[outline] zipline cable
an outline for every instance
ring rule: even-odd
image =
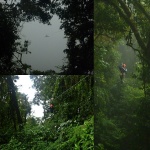
[[[57,99],[65,93],[74,87],[85,79],[90,76],[92,75],[88,75],[82,79],[78,82],[65,91],[58,96],[53,99]],[[44,103],[45,102],[41,103],[43,106]],[[46,101],[50,100],[48,99],[49,100],[44,100]],[[53,98],[53,97],[52,96],[52,98]]]
[[[58,98],[71,89],[78,84],[85,79],[91,75],[89,75],[85,77],[75,84],[65,91],[60,95],[59,96],[54,99],[57,99]]]

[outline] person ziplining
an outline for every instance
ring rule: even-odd
[[[122,64],[123,65],[119,66],[120,74],[121,72],[120,77],[120,78],[123,83],[124,77],[125,79],[125,74],[127,71],[126,64],[122,63]]]
[[[50,104],[50,105],[49,109],[52,114],[54,112],[54,108],[53,104]]]

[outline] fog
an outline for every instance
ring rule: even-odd
[[[121,55],[120,63],[119,61],[120,64],[125,63],[127,66],[128,71],[127,76],[130,76],[135,70],[135,65],[138,60],[137,53],[138,52],[136,52],[130,47],[126,45],[126,41],[123,42],[125,43],[120,44],[118,48],[119,51]]]
[[[28,64],[32,66],[32,69],[37,70],[43,71],[51,69],[59,72],[59,71],[57,68],[57,66],[62,66],[65,61],[62,59],[66,57],[66,56],[63,52],[63,51],[66,47],[67,38],[64,38],[64,31],[59,29],[60,25],[61,25],[60,21],[56,15],[52,18],[51,23],[51,25],[48,25],[40,23],[37,21],[32,22],[24,23],[23,28],[21,32],[21,36],[22,40],[27,40],[31,42],[31,43],[29,46],[28,50],[31,51],[31,54],[23,55],[23,62]]]

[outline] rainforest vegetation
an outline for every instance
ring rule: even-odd
[[[2,0],[0,3],[0,45],[1,43],[0,52],[0,70],[1,74],[11,75],[22,74],[31,74],[35,75],[42,74],[50,74],[54,71],[49,68],[50,70],[43,72],[39,70],[32,70],[31,65],[26,63],[22,62],[22,56],[28,54],[30,55],[31,51],[28,50],[28,46],[33,43],[31,43],[27,40],[23,41],[21,38],[20,33],[23,27],[23,23],[27,22],[36,21],[44,24],[51,25],[51,20],[54,15],[57,15],[61,21],[60,29],[64,29],[64,35],[67,40],[66,49],[61,49],[66,55],[66,64],[59,67],[61,69],[60,74],[70,74],[74,75],[75,74],[79,75],[88,74],[92,73],[93,69],[93,1],[85,0],[78,0],[74,1],[66,0],[9,0]],[[29,69],[32,73],[28,73]]]
[[[150,150],[150,1],[148,0],[95,0],[94,7],[94,17],[95,21],[94,28],[94,52],[95,58],[94,57],[95,74],[94,78],[95,80],[94,90],[95,107],[94,105],[95,115],[95,126],[94,131],[95,150]],[[128,70],[125,76],[124,82],[121,82],[120,77],[120,73],[118,67],[121,63],[125,63]]]
[[[0,76],[0,149],[5,150],[45,150],[75,150],[84,149],[82,150],[94,149],[94,118],[93,81],[93,77],[81,75],[82,76],[75,75],[71,76],[59,75],[46,75],[48,76],[40,75],[34,75],[29,77],[33,81],[33,85],[36,90],[37,91],[33,100],[28,102],[28,96],[24,93],[19,93],[19,86],[16,86],[16,81],[19,80],[19,76]],[[36,105],[41,105],[44,109],[44,114],[42,118],[38,118],[32,115],[32,111],[31,107],[36,104]],[[53,106],[53,112],[49,110],[50,102]]]

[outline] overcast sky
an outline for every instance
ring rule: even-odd
[[[59,69],[56,68],[56,66],[62,66],[64,61],[63,60],[66,56],[63,52],[63,51],[66,47],[67,39],[64,38],[64,30],[60,30],[59,28],[61,24],[59,18],[58,20],[58,16],[55,15],[52,19],[51,21],[51,25],[48,25],[37,22],[39,21],[24,23],[23,28],[21,32],[21,36],[22,40],[29,40],[31,43],[29,47],[29,51],[33,52],[31,54],[23,55],[23,62],[24,62],[32,66],[32,69],[37,70],[43,71],[53,69],[51,70],[56,70],[54,71],[59,72]],[[50,37],[45,37],[46,35]]]
[[[62,60],[66,57],[66,54],[63,53],[63,50],[67,48],[66,47],[67,40],[68,39],[64,38],[64,30],[61,30],[59,29],[61,24],[59,19],[57,15],[54,15],[52,19],[51,20],[51,25],[48,25],[40,23],[37,21],[28,22],[24,23],[22,31],[20,36],[22,40],[22,41],[27,40],[29,40],[31,43],[28,50],[31,51],[31,54],[23,55],[23,62],[29,64],[27,65],[31,65],[33,70],[37,70],[44,71],[49,70],[51,69],[57,71],[55,72],[60,72],[59,68],[58,70],[57,67],[58,66],[62,66],[66,61]],[[18,1],[13,1],[13,3],[16,3],[21,0],[16,0]],[[4,2],[4,0],[0,0],[0,2]],[[46,35],[50,37],[45,37]],[[10,2],[12,1],[8,1],[8,3]]]
[[[50,22],[51,22],[51,25],[48,25],[37,22],[39,21],[26,22],[24,23],[23,28],[20,35],[22,42],[25,40],[27,40],[31,42],[30,46],[29,46],[28,50],[31,51],[31,54],[24,54],[23,57],[23,62],[31,66],[33,70],[37,70],[44,71],[49,70],[51,69],[57,71],[55,72],[60,72],[60,69],[57,69],[57,66],[61,66],[64,65],[67,60],[63,58],[67,57],[66,56],[63,51],[66,47],[67,40],[68,39],[64,38],[64,30],[59,29],[61,24],[60,20],[57,15],[54,15]],[[21,0],[15,0],[17,1],[13,1],[13,3],[16,3],[20,1]],[[0,0],[0,2],[4,2],[4,0]],[[11,3],[11,1],[8,1],[8,3]],[[45,37],[46,35],[50,37]]]
[[[31,80],[29,75],[20,75],[19,78],[15,84],[20,87],[18,87],[19,90],[18,91],[22,93],[25,93],[27,95],[28,99],[28,101],[33,101],[34,96],[36,92],[37,91],[33,88],[32,87],[33,83],[32,80]],[[36,117],[43,117],[44,113],[43,115],[43,108],[40,104],[40,106],[36,105],[33,105],[32,108],[32,113],[33,111],[32,115]]]

